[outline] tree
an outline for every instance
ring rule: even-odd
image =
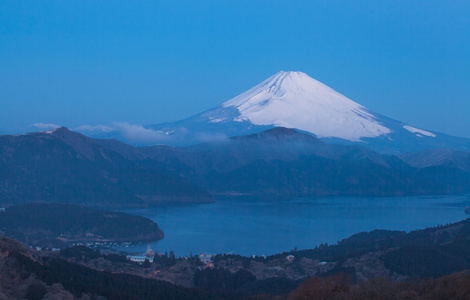
[[[142,265],[143,268],[149,268],[151,265],[150,261],[148,261],[150,260],[146,258]]]

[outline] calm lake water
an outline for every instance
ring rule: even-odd
[[[246,255],[268,255],[290,250],[297,246],[298,250],[313,248],[322,243],[332,244],[355,233],[377,229],[403,230],[407,231],[460,221],[466,218],[464,208],[470,205],[470,195],[464,196],[371,198],[342,197],[326,198],[307,198],[287,200],[258,200],[251,198],[218,198],[216,203],[191,205],[171,205],[154,208],[125,210],[127,213],[144,216],[157,222],[165,233],[164,239],[150,244],[153,250],[163,252],[172,250],[179,256],[202,253],[232,253]],[[140,244],[118,249],[133,252],[144,252],[149,244]]]

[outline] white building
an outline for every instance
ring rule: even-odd
[[[153,257],[148,257],[144,255],[140,256],[127,255],[126,258],[131,261],[140,263],[140,264],[144,263],[147,258],[151,264],[152,262],[153,264]]]
[[[153,264],[154,254],[154,253],[149,244],[148,246],[145,255],[130,255],[126,256],[127,259],[131,261],[140,263],[140,264],[144,263],[147,258],[151,264],[152,262]]]

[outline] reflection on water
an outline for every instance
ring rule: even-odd
[[[407,231],[460,221],[466,218],[464,210],[470,203],[470,196],[461,196],[372,198],[341,197],[323,198],[308,198],[285,200],[262,200],[245,197],[229,198],[218,198],[216,203],[192,205],[171,205],[154,208],[125,210],[126,212],[147,217],[158,223],[165,233],[165,239],[151,244],[152,249],[162,252],[173,250],[175,254],[180,256],[204,252],[211,253],[235,253],[245,255],[268,255],[290,250],[294,248],[303,249],[312,248],[322,243],[334,243],[355,233],[377,229],[403,230]],[[145,252],[148,244],[142,244],[120,249],[128,251]]]

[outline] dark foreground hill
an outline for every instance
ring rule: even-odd
[[[138,276],[127,274],[115,274],[85,267],[59,258],[46,256],[30,249],[14,240],[0,236],[0,299],[7,299],[176,299],[214,299],[215,297],[205,292],[179,287],[163,281],[153,280]]]
[[[51,245],[51,246],[71,244],[73,242],[140,242],[155,241],[164,237],[163,232],[156,223],[144,217],[131,215],[124,213],[92,209],[75,205],[65,204],[31,203],[9,207],[4,212],[0,212],[0,233],[13,237],[18,240],[37,246]]]
[[[322,245],[313,249],[288,252],[267,257],[244,257],[237,255],[218,255],[212,258],[214,267],[204,266],[197,257],[182,258],[156,254],[153,263],[146,262],[141,265],[126,261],[125,257],[114,254],[107,255],[82,246],[65,249],[57,253],[32,250],[9,238],[0,237],[0,296],[9,299],[25,298],[30,299],[40,299],[54,296],[62,299],[69,298],[104,296],[108,299],[470,299],[470,219],[457,223],[409,232],[378,230],[356,234],[334,245]],[[179,276],[191,280],[187,288],[170,284]]]

